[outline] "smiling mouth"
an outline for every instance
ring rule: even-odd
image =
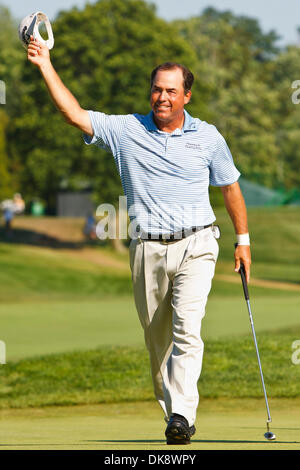
[[[158,110],[165,110],[170,109],[170,106],[161,105],[157,105],[154,107]]]

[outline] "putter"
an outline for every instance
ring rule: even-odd
[[[246,300],[249,314],[250,322],[252,330],[257,357],[260,373],[261,380],[264,394],[267,412],[267,416],[268,418],[266,423],[267,427],[267,431],[263,436],[268,440],[276,440],[276,435],[270,431],[269,425],[272,421],[268,401],[261,364],[258,347],[256,337],[251,309],[250,304],[248,289],[246,278],[245,267],[241,262],[239,271],[241,276],[243,287],[245,299]]]

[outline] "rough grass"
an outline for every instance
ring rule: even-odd
[[[53,250],[37,247],[28,247],[21,245],[11,245],[0,242],[0,301],[17,301],[52,298],[57,299],[90,298],[127,294],[131,294],[132,290],[131,278],[128,272],[114,269],[110,267],[101,266],[80,258],[80,250],[78,254],[78,259],[76,259],[76,250],[74,250],[74,258],[66,255],[57,250]],[[94,257],[98,255],[96,249]]]
[[[109,247],[97,246],[91,247],[89,258],[85,259],[81,248],[77,247],[67,254],[62,247],[50,248],[43,246],[26,245],[12,242],[4,243],[2,238],[0,245],[0,301],[49,298],[61,299],[84,297],[94,298],[113,295],[132,294],[132,289],[130,275],[128,254],[113,254]],[[252,274],[255,278],[300,284],[300,252],[299,248],[300,228],[300,207],[284,207],[282,208],[249,208],[248,215],[251,236],[252,264]],[[215,274],[234,274],[233,258],[235,237],[232,224],[225,209],[216,209],[217,223],[221,226],[220,253]],[[54,218],[52,225],[48,222],[48,231],[53,226],[63,234],[72,232],[69,220],[61,220]],[[32,233],[34,233],[34,224],[37,224],[37,230],[41,230],[43,219],[25,218],[24,223],[33,224]],[[232,291],[227,284],[226,292]]]
[[[144,347],[118,346],[103,346],[97,349],[47,355],[8,363],[0,367],[0,408],[21,408],[51,405],[67,405],[152,400],[153,396],[147,353]],[[61,299],[68,300],[101,299],[105,296],[120,296],[131,292],[131,281],[129,272],[98,265],[80,258],[75,261],[65,257],[59,249],[51,251],[32,246],[30,250],[22,244],[0,243],[0,301],[30,303],[39,300]],[[253,273],[256,277],[291,282],[299,285],[300,261],[299,241],[300,231],[300,208],[249,209],[249,225],[251,234],[253,263]],[[203,369],[199,383],[200,396],[209,398],[222,397],[262,397],[262,391],[253,341],[249,328],[249,335],[216,339],[208,338],[206,342]],[[284,331],[259,333],[258,339],[267,390],[270,397],[299,397],[300,366],[292,364],[292,343],[300,337],[300,327]],[[232,272],[234,235],[232,225],[225,210],[217,210],[217,222],[221,225],[222,235],[220,242],[219,272]],[[257,312],[255,301],[261,295],[277,301],[280,313],[288,318],[289,312],[285,309],[284,292],[250,286],[250,296],[254,297],[254,312]],[[241,286],[228,283],[214,282],[212,295],[230,301],[230,296],[243,300]],[[299,293],[289,292],[292,301]]]
[[[103,347],[93,350],[51,355],[10,363],[0,368],[0,408],[16,408],[37,407],[53,405],[67,405],[145,401],[153,399],[152,385],[150,376],[148,355],[144,347]],[[204,398],[257,398],[262,396],[262,389],[252,335],[239,337],[206,342],[202,374],[199,383],[200,396]],[[300,338],[300,328],[271,334],[265,333],[258,336],[259,347],[268,395],[275,398],[283,397],[288,398],[299,397],[300,366],[292,363],[292,344],[295,339]]]

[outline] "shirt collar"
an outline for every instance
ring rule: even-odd
[[[184,111],[184,117],[185,115],[184,124],[182,128],[183,129],[177,129],[172,132],[172,134],[183,134],[184,132],[197,130],[197,124],[195,119],[185,110]],[[149,131],[153,131],[160,132],[155,123],[153,117],[153,111],[150,111],[148,115],[144,116],[143,123],[147,129]]]

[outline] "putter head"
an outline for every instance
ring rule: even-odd
[[[269,431],[265,433],[264,436],[267,440],[274,440],[276,439],[276,435],[273,433]]]

